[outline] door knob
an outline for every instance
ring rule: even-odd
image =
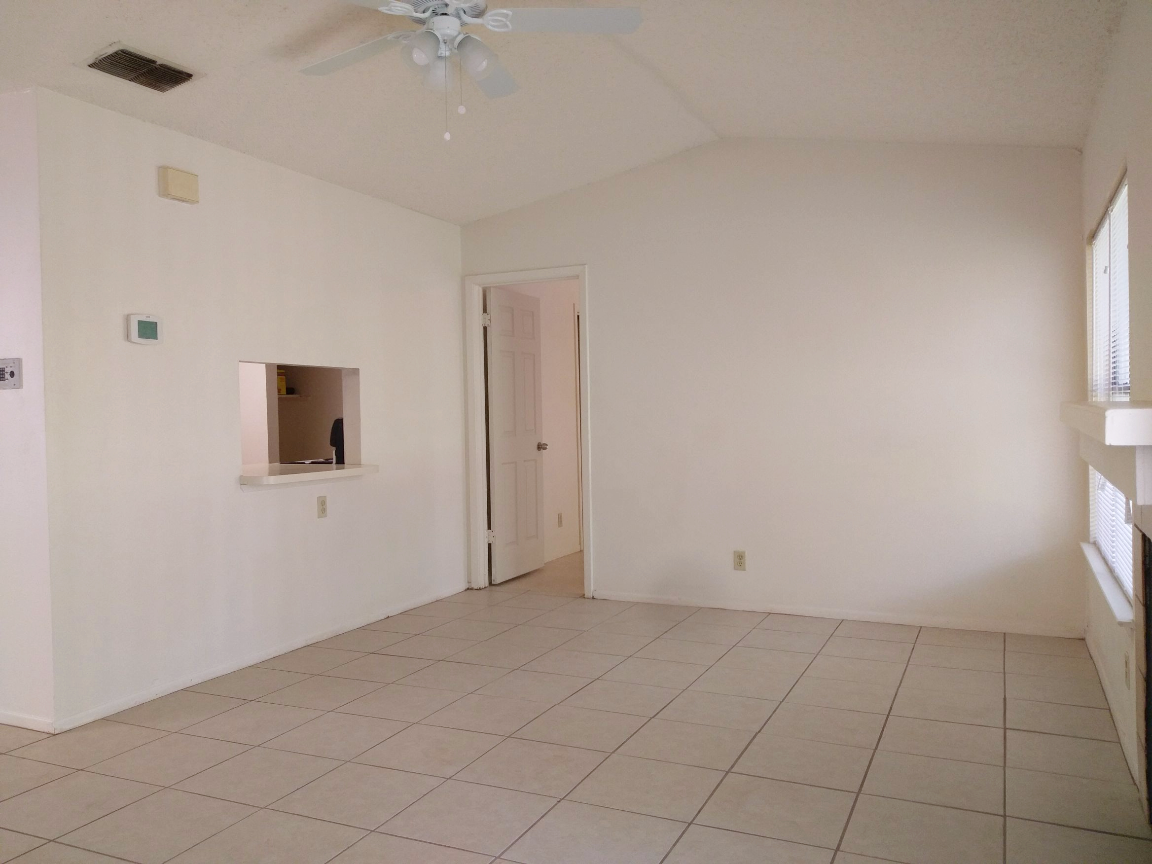
[[[536,445],[536,449],[539,451],[544,451],[548,449],[548,444],[541,442]]]

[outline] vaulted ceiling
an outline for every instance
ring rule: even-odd
[[[411,22],[338,0],[0,0],[0,78],[17,85],[37,84],[454,222],[465,224],[723,137],[827,138],[1080,147],[1124,0],[601,0],[515,0],[514,5],[640,5],[645,19],[638,33],[624,37],[479,32],[522,85],[517,95],[490,102],[465,83],[466,115],[448,114],[453,140],[444,142],[445,96],[427,91],[394,51],[326,78],[303,77],[298,68],[385,32],[414,26]],[[198,72],[192,83],[161,95],[87,69],[84,61],[117,41]]]

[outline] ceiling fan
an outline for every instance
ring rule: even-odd
[[[451,72],[449,62],[458,58],[461,67],[490,99],[504,97],[517,91],[517,83],[499,61],[495,53],[476,36],[462,31],[465,26],[482,25],[495,32],[530,32],[623,34],[636,32],[642,19],[637,7],[488,9],[486,0],[345,0],[387,14],[405,17],[422,26],[375,39],[302,69],[308,75],[327,75],[395,47],[403,46],[404,60],[423,75],[425,84],[434,90],[446,90]]]

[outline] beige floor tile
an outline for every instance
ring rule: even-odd
[[[213,767],[178,784],[176,788],[184,791],[215,797],[259,807],[265,807],[338,766],[339,762],[318,757],[257,747]]]
[[[785,701],[816,706],[882,714],[887,713],[892,703],[895,687],[857,682],[833,680],[804,676],[788,694]]]
[[[626,864],[658,864],[680,835],[685,825],[678,822],[567,801],[562,801],[522,837],[508,852],[508,860],[528,864]]]
[[[482,641],[498,635],[512,628],[511,624],[488,621],[479,621],[467,619],[456,619],[440,625],[428,631],[426,635],[474,641]]]
[[[253,807],[165,788],[156,793],[66,835],[61,842],[96,852],[127,859],[142,864],[161,864],[255,812]]]
[[[274,704],[318,710],[330,711],[379,689],[382,685],[378,682],[367,681],[323,675],[318,675],[263,697],[260,701]]]
[[[1004,733],[998,728],[903,717],[891,716],[885,726],[879,749],[885,751],[979,763],[998,766],[1004,764]]]
[[[461,694],[457,692],[391,684],[364,697],[342,706],[339,712],[407,722],[416,722],[423,719],[460,698]]]
[[[534,741],[509,738],[486,753],[458,774],[455,779],[559,798],[566,795],[606,758],[604,753],[589,750]]]
[[[662,635],[676,625],[675,621],[656,619],[632,619],[620,620],[618,616],[595,626],[590,632],[595,633],[600,632],[605,633],[644,637],[651,639]]]
[[[833,855],[830,850],[692,824],[665,860],[665,864],[768,864],[830,864]]]
[[[506,672],[502,677],[476,691],[480,695],[497,696],[539,702],[549,705],[557,704],[591,682],[592,678],[586,678],[532,671],[516,670],[510,672]]]
[[[664,638],[728,646],[736,646],[750,631],[752,627],[702,624],[693,623],[689,618],[669,630]]]
[[[263,747],[341,760],[352,759],[407,727],[405,722],[334,712],[325,714],[265,743]]]
[[[420,634],[382,649],[378,653],[389,655],[434,660],[441,660],[460,653],[479,644],[477,641],[433,636],[426,634]]]
[[[186,688],[191,691],[241,699],[255,699],[303,680],[308,676],[303,674],[252,666]]]
[[[814,654],[754,648],[737,645],[733,647],[715,664],[719,667],[755,669],[764,671],[791,674],[797,676],[804,672],[815,658]]]
[[[723,772],[686,765],[618,755],[611,756],[596,769],[568,796],[569,800],[686,822],[692,819],[723,777]]]
[[[511,844],[553,806],[555,799],[528,793],[449,780],[422,798],[385,824],[381,830],[386,833],[496,856]]]
[[[730,773],[722,782],[697,819],[699,824],[828,848],[835,848],[850,812],[855,795],[850,793]]]
[[[621,747],[619,752],[624,755],[728,771],[753,736],[752,731],[653,718]]]
[[[543,610],[517,608],[504,605],[481,608],[471,613],[462,620],[488,621],[513,625],[526,623],[544,614]]]
[[[243,704],[244,700],[184,690],[169,694],[112,715],[109,720],[173,732],[178,731]]]
[[[724,667],[716,665],[700,676],[689,688],[695,690],[776,701],[784,698],[799,678],[798,673],[784,673],[740,668]]]
[[[941,646],[921,643],[916,645],[909,662],[914,665],[918,665],[967,670],[997,672],[1004,672],[1004,652],[999,649],[989,649],[949,646]]]
[[[968,694],[979,696],[994,696],[1002,699],[1005,689],[1005,676],[1001,673],[976,670],[955,669],[917,665],[910,665],[906,671],[902,686],[916,689]]]
[[[774,701],[700,691],[688,690],[679,695],[656,716],[662,719],[697,724],[717,726],[754,732],[759,730],[779,703]]]
[[[763,629],[754,629],[741,640],[740,646],[811,654],[818,653],[827,641],[828,637],[822,634]]]
[[[304,674],[318,674],[352,661],[363,655],[363,652],[348,651],[308,646],[291,651],[258,664],[259,667]]]
[[[569,605],[560,609],[547,612],[533,621],[534,625],[573,630],[589,630],[611,618],[614,612],[598,612],[590,610],[578,611],[571,610]]]
[[[1109,710],[1012,699],[1007,699],[1007,726],[1011,728],[1116,742],[1119,739]]]
[[[562,704],[553,707],[517,732],[514,737],[588,749],[604,751],[613,751],[646,722],[644,717],[571,707]]]
[[[10,752],[10,756],[31,759],[77,769],[84,768],[157,739],[168,733],[160,731],[111,721],[99,720],[64,733],[43,739]]]
[[[1004,634],[995,632],[963,630],[929,627],[922,627],[917,640],[917,644],[993,650],[1004,652]]]
[[[413,686],[464,693],[470,693],[495,681],[508,673],[507,668],[491,667],[467,663],[439,661],[408,676],[399,682],[406,686]]]
[[[18,864],[123,864],[122,859],[117,859],[57,843],[47,843],[26,854],[18,859]]]
[[[10,798],[68,775],[73,770],[62,766],[9,756],[0,756],[0,800]]]
[[[563,702],[564,706],[650,717],[656,714],[678,695],[679,691],[668,688],[601,680],[594,681]]]
[[[417,634],[425,632],[443,623],[443,620],[438,620],[433,617],[403,613],[367,625],[362,629],[382,630],[388,632],[396,632],[410,634]]]
[[[1071,828],[1013,819],[1007,819],[1007,864],[1147,864],[1152,861],[1152,841],[1114,836]]]
[[[630,657],[604,675],[602,680],[639,684],[645,684],[682,690],[687,687],[709,668],[703,665],[679,663],[635,657]]]
[[[332,864],[489,864],[490,856],[449,848],[382,834],[370,834],[350,848],[332,860]]]
[[[996,766],[884,751],[876,752],[864,784],[863,793],[1002,815],[1004,796],[1003,768]]]
[[[861,795],[856,805],[841,847],[844,851],[912,864],[988,864],[1002,860],[1003,836],[1003,817],[918,803]]]
[[[619,620],[635,619],[660,620],[670,621],[674,623],[684,620],[698,611],[698,607],[663,604],[636,603],[616,616]]]
[[[668,638],[664,636],[654,640],[635,652],[635,656],[642,658],[706,665],[710,665],[716,662],[728,651],[730,646]]]
[[[436,661],[417,658],[398,657],[376,654],[369,654],[351,662],[330,670],[324,674],[328,677],[337,677],[382,683],[393,683],[431,665]]]
[[[690,623],[698,624],[731,626],[752,628],[758,626],[767,617],[766,613],[720,609],[716,608],[703,608],[694,613],[685,620]]]
[[[344,633],[316,643],[312,647],[325,648],[350,651],[361,653],[376,651],[407,638],[407,634],[362,628]]]
[[[874,639],[849,637],[838,634],[830,638],[821,651],[821,656],[830,656],[899,663],[907,663],[913,647],[910,643]]]
[[[843,637],[914,643],[916,640],[920,627],[907,625],[845,620],[835,631],[836,636]]]
[[[777,613],[771,613],[758,626],[763,629],[770,629],[788,632],[798,632],[822,635],[826,637],[831,636],[841,624],[840,619],[835,619]]]
[[[46,840],[27,835],[0,829],[0,864],[4,864],[44,844]]]
[[[495,735],[432,726],[414,725],[400,732],[357,757],[356,761],[360,763],[441,777],[451,777],[500,743],[502,739]]]
[[[773,779],[854,792],[859,790],[873,754],[873,750],[762,733],[758,735],[733,768],[734,772]]]
[[[484,589],[478,590],[468,589],[445,598],[444,602],[458,603],[476,608],[480,608],[495,605],[522,592],[501,591],[498,586],[493,590]]]
[[[1096,708],[1108,708],[1101,685],[1096,678],[1058,678],[1009,674],[1006,677],[1006,694],[1008,698],[1042,702],[1047,702]]]
[[[53,839],[156,792],[158,787],[117,778],[102,776],[80,771],[69,775],[0,802],[0,828],[49,839]]]
[[[964,723],[1003,728],[1004,700],[1000,696],[917,689],[902,685],[892,708],[892,715],[957,723]]]
[[[625,658],[614,655],[608,655],[591,652],[577,652],[560,648],[546,653],[529,663],[523,668],[527,671],[542,672],[588,678],[597,678],[621,662]]]
[[[524,608],[547,611],[562,607],[574,598],[537,593],[523,593],[505,600],[498,605],[517,608]]]
[[[548,652],[546,648],[497,641],[498,638],[479,643],[453,656],[452,660],[456,662],[512,669],[520,668]]]
[[[651,642],[653,637],[638,635],[621,634],[598,630],[594,630],[582,633],[564,644],[565,650],[614,655],[620,657],[626,657],[634,654]]]
[[[549,706],[545,703],[476,694],[469,694],[424,719],[424,724],[508,736],[547,710]]]
[[[1010,673],[1065,678],[1081,678],[1085,677],[1096,680],[1098,676],[1093,661],[1088,658],[1026,653],[1009,651],[1005,656],[1006,671]]]
[[[5,753],[48,737],[46,734],[22,728],[0,724],[0,753]]]
[[[1006,751],[1008,767],[1050,772],[1122,783],[1132,779],[1123,751],[1118,743],[1023,731],[1008,730]]]
[[[406,614],[450,620],[462,617],[477,608],[467,604],[460,604],[443,599],[409,610]]]
[[[820,655],[814,659],[807,670],[808,677],[815,677],[846,681],[856,681],[894,687],[899,684],[905,672],[905,663],[899,663],[858,659],[835,656]]]
[[[97,764],[88,769],[93,772],[160,786],[170,786],[244,752],[248,746],[213,739],[180,734],[172,734]]]
[[[1005,636],[1005,646],[1007,651],[1055,655],[1060,656],[1089,658],[1089,654],[1084,640],[1015,634],[1010,633]]]
[[[538,625],[537,619],[528,624],[516,626],[491,640],[497,644],[516,645],[527,647],[551,650],[566,644],[580,635],[582,631],[543,626]]]
[[[323,864],[364,836],[363,830],[270,810],[263,810],[228,828],[174,859],[172,864],[240,864],[244,862],[264,862],[280,864]]]
[[[194,735],[245,744],[258,745],[320,716],[321,711],[259,702],[251,702],[185,729],[183,734]]]
[[[1136,787],[1131,783],[1116,783],[1062,775],[1008,768],[1006,798],[1008,815],[1069,826],[1147,838],[1152,836],[1140,805]]]
[[[834,864],[890,864],[890,862],[869,856],[863,856],[841,851],[837,853],[834,860]]]
[[[274,803],[272,809],[367,829],[375,829],[443,782],[438,778],[362,764],[346,763]]]
[[[885,717],[879,714],[845,710],[794,703],[781,704],[763,729],[766,733],[788,737],[871,749],[875,747],[885,723]]]

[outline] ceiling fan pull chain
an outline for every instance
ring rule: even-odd
[[[446,58],[439,62],[444,62],[444,72],[445,76],[444,87],[444,122],[445,126],[444,141],[451,141],[451,134],[449,130],[449,112],[450,90],[451,90],[450,81],[451,67],[450,58]]]
[[[464,78],[462,61],[457,54],[457,71],[459,83],[459,102],[457,111],[461,115],[466,114],[466,108],[464,104],[463,83],[463,76]]]

